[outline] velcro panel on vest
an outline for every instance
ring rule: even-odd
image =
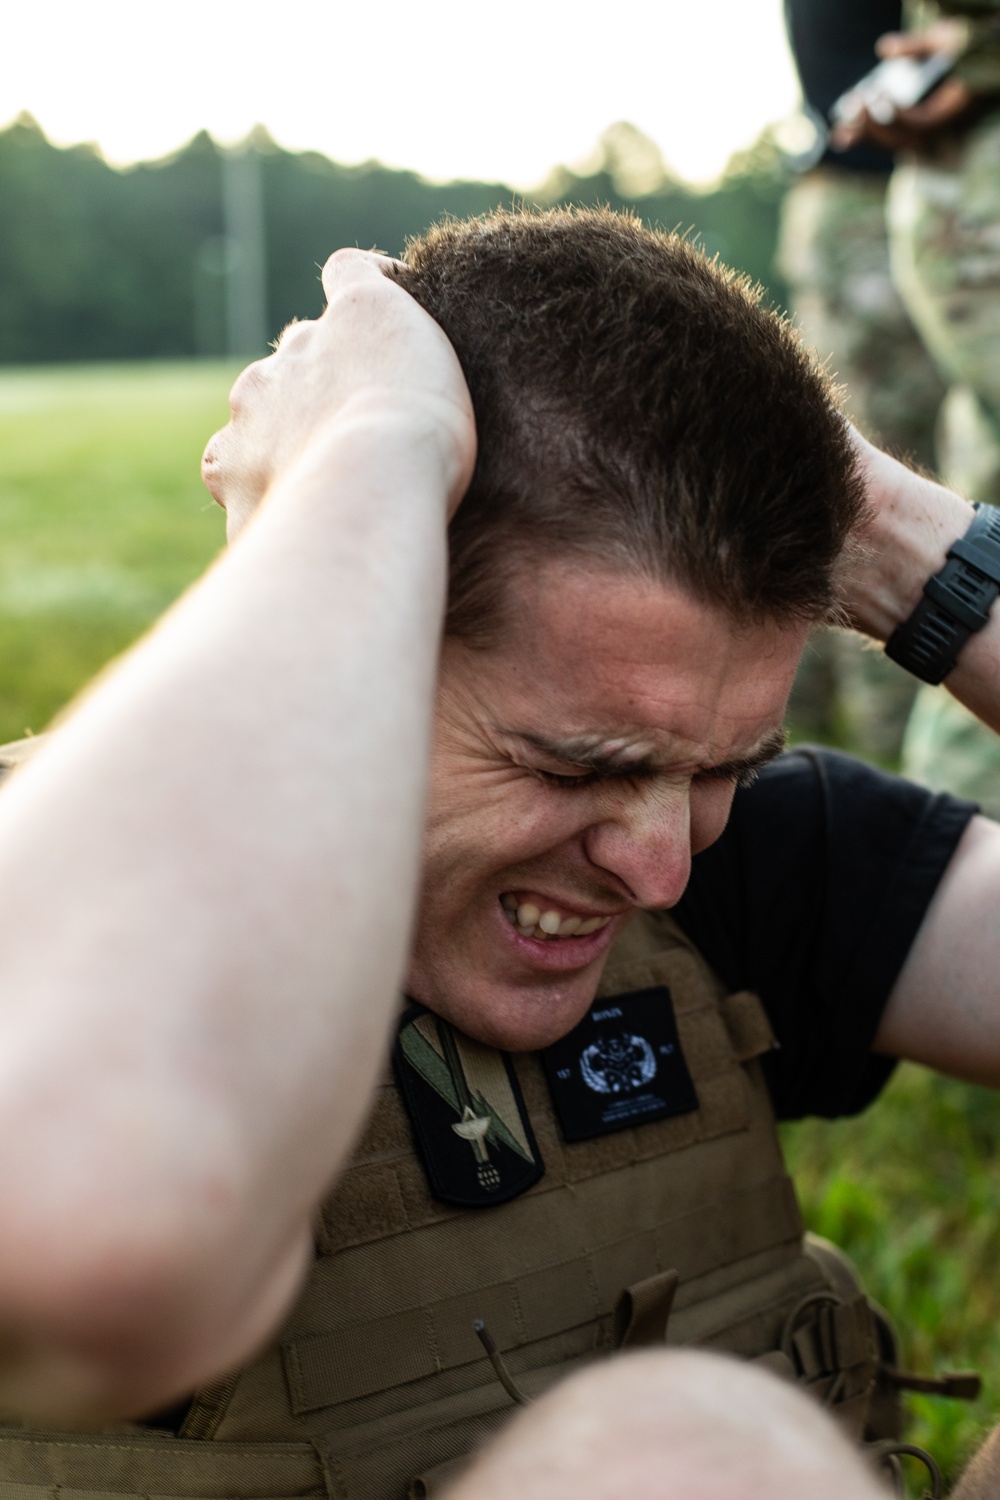
[[[774,1045],[770,1024],[758,997],[747,991],[730,996],[667,916],[644,914],[632,922],[615,945],[599,989],[599,997],[665,984],[671,989],[680,1040],[699,1097],[698,1111],[569,1146],[559,1131],[541,1064],[536,1056],[517,1056],[514,1064],[547,1172],[531,1194],[543,1194],[575,1181],[745,1129],[751,1113],[743,1063]],[[351,1165],[319,1213],[315,1240],[322,1256],[460,1217],[466,1211],[439,1202],[430,1195],[422,1166],[414,1151],[411,1129],[391,1073],[387,1070]]]
[[[518,1078],[546,1168],[545,1177],[529,1192],[539,1197],[560,1187],[746,1129],[750,1116],[750,1102],[740,1052],[750,1058],[771,1045],[770,1026],[755,995],[733,996],[737,1003],[729,1014],[710,1001],[692,1009],[678,1009],[677,1023],[684,1054],[697,1088],[699,1110],[571,1145],[563,1140],[553,1113],[543,1069],[534,1055],[515,1058]],[[318,1250],[325,1255],[461,1217],[467,1211],[437,1202],[430,1194],[422,1166],[414,1151],[409,1123],[395,1085],[388,1080],[379,1088],[368,1126],[351,1168],[345,1173],[332,1197],[321,1208],[316,1233]],[[729,1037],[730,1014],[741,1044],[737,1051]]]
[[[0,1435],[0,1500],[41,1500],[42,1496],[57,1493],[61,1500],[92,1500],[105,1493],[120,1500],[136,1497],[175,1497],[179,1500],[222,1500],[235,1494],[250,1500],[284,1500],[323,1493],[324,1481],[315,1449],[308,1443],[202,1443],[129,1432],[90,1435],[47,1433],[25,1434],[18,1430]]]
[[[455,1295],[353,1322],[344,1319],[345,1303],[325,1310],[340,1325],[326,1332],[287,1341],[283,1349],[293,1411],[300,1415],[484,1359],[471,1324],[482,1317],[500,1348],[507,1350],[542,1339],[609,1313],[622,1287],[657,1274],[666,1261],[686,1281],[779,1242],[796,1240],[801,1229],[798,1210],[789,1181],[782,1176],[688,1212],[656,1221],[658,1163],[636,1165],[635,1199],[646,1199],[646,1228],[594,1245],[594,1224],[614,1223],[615,1180],[594,1182],[589,1216],[581,1215],[578,1204],[558,1193],[519,1200],[502,1211],[521,1209],[516,1226],[509,1219],[504,1227],[520,1245],[531,1245],[536,1267],[505,1276],[503,1234],[492,1240],[489,1221],[457,1247],[453,1234],[442,1240],[440,1254],[450,1273],[444,1279],[480,1283]],[[362,1258],[351,1281],[360,1295],[366,1283],[370,1300],[379,1285],[368,1280]],[[387,1247],[381,1247],[379,1272],[397,1293],[401,1282],[392,1276]],[[566,1259],[567,1221],[576,1228],[577,1255]],[[548,1249],[555,1258],[551,1264],[538,1264]],[[434,1258],[434,1248],[425,1245],[423,1254]],[[618,1220],[619,1229],[630,1223],[627,1215]],[[419,1296],[419,1276],[412,1283]]]

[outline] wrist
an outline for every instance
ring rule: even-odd
[[[444,396],[407,390],[376,388],[358,391],[341,406],[328,427],[311,439],[296,466],[322,467],[335,455],[339,463],[350,454],[354,460],[398,464],[407,481],[407,491],[417,483],[441,494],[447,517],[454,511],[468,486],[475,458],[475,434],[469,414]]]
[[[871,637],[884,642],[909,619],[922,600],[926,582],[944,567],[950,547],[966,533],[975,513],[970,503],[942,486],[912,471],[865,443],[861,453],[862,471],[871,501],[870,517],[862,535],[857,538],[857,558],[848,567],[844,599],[853,624]]]
[[[302,502],[339,508],[340,501],[354,493],[348,480],[374,481],[374,489],[364,484],[369,504],[376,493],[393,509],[400,503],[411,507],[418,493],[439,504],[442,521],[446,520],[459,500],[458,486],[467,484],[459,442],[444,415],[434,411],[430,402],[394,400],[380,392],[361,392],[347,401],[325,425],[313,432],[293,460],[271,479],[261,511]]]

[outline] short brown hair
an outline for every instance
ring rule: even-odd
[[[478,220],[443,223],[409,244],[398,279],[441,325],[456,349],[472,394],[480,448],[473,483],[452,524],[448,631],[474,642],[488,640],[499,626],[510,573],[528,557],[576,554],[686,588],[741,620],[820,618],[831,606],[833,565],[862,507],[861,490],[846,429],[828,383],[785,318],[763,304],[760,290],[677,235],[650,231],[635,217],[605,210],[557,209],[544,212],[497,212]]]

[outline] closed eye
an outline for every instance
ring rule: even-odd
[[[721,765],[716,767],[709,768],[698,773],[694,779],[701,782],[710,781],[727,781],[733,783],[735,787],[740,789],[752,786],[759,777],[760,766],[746,766],[740,767]]]
[[[577,774],[562,774],[556,773],[536,767],[531,767],[532,774],[545,784],[569,790],[591,785],[600,779],[598,773],[591,771],[584,771]]]

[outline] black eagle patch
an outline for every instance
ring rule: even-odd
[[[698,1100],[679,1039],[670,992],[664,985],[596,1000],[576,1028],[541,1053],[554,1105],[565,1137],[569,1141],[579,1141],[698,1109]]]

